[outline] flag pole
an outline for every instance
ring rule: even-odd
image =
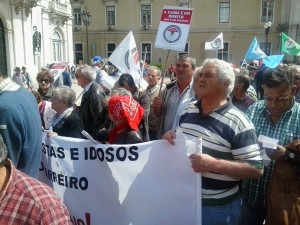
[[[167,66],[169,58],[170,53],[170,49],[169,48],[167,55],[163,71],[162,76],[160,87],[158,96],[159,95],[161,94],[162,84],[163,86],[164,77],[166,76],[167,70]]]
[[[142,67],[140,76],[139,89],[140,91],[141,85],[141,81],[143,78],[143,73],[146,59],[147,53],[147,46],[145,49],[145,53],[143,62],[143,66]]]

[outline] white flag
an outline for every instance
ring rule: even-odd
[[[130,31],[126,37],[123,40],[117,47],[108,59],[111,63],[115,65],[122,73],[127,73],[131,74],[137,86],[139,85],[140,75],[140,71],[139,58],[135,40],[132,31]]]
[[[224,48],[223,39],[223,34],[222,32],[211,42],[205,42],[205,50],[217,50],[222,49]]]

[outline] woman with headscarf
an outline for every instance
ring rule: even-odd
[[[144,109],[132,98],[128,96],[112,96],[108,101],[108,105],[109,117],[115,125],[115,127],[109,131],[108,136],[108,144],[129,144],[142,143],[143,140],[139,131],[138,126],[144,114]]]

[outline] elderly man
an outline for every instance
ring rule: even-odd
[[[160,123],[157,137],[160,139],[161,137],[166,131],[171,130],[176,113],[178,107],[181,102],[186,99],[194,97],[194,92],[192,86],[193,75],[196,68],[196,59],[192,58],[187,55],[180,55],[177,60],[175,68],[176,72],[176,81],[167,84],[165,89],[161,92],[160,96],[154,98],[152,105],[153,105],[155,115],[160,118]]]
[[[85,131],[89,133],[94,139],[97,139],[99,130],[106,127],[109,122],[105,97],[105,93],[99,84],[95,81],[96,77],[96,74],[93,68],[87,65],[83,65],[78,68],[76,72],[75,76],[78,82],[78,85],[84,89],[81,104],[79,108],[78,113],[81,118],[82,119]]]
[[[15,167],[30,176],[37,178],[41,159],[42,147],[42,136],[41,138],[42,128],[41,119],[39,114],[37,102],[33,94],[15,83],[6,75],[0,73],[0,132],[8,149],[8,155]]]
[[[258,179],[250,179],[243,182],[243,194],[242,217],[241,225],[263,224],[266,216],[266,209],[268,210],[266,224],[286,224],[299,224],[300,206],[294,207],[293,211],[295,214],[294,218],[288,209],[293,203],[287,204],[288,199],[292,197],[295,206],[297,201],[299,202],[300,190],[299,181],[296,174],[294,166],[289,164],[289,154],[285,149],[281,148],[269,155],[277,155],[281,156],[276,161],[272,160],[265,168],[264,172],[264,176]],[[262,135],[279,140],[278,145],[285,146],[295,140],[300,139],[300,122],[299,118],[300,114],[300,105],[294,101],[294,96],[296,88],[293,84],[292,75],[284,69],[278,68],[274,69],[269,69],[265,71],[263,78],[264,100],[257,102],[250,106],[246,113],[255,126],[257,135]],[[266,199],[276,195],[277,199]],[[298,223],[294,222],[298,216]],[[284,220],[291,223],[283,223]]]
[[[201,138],[203,139],[202,153],[195,153],[189,156],[193,170],[202,173],[202,225],[217,224],[225,224],[238,225],[240,217],[240,205],[241,201],[239,189],[239,180],[246,178],[255,178],[261,176],[263,167],[258,143],[253,125],[243,113],[235,108],[230,100],[229,95],[233,88],[235,75],[231,66],[227,62],[216,59],[206,59],[199,76],[197,93],[198,102],[189,104],[189,106],[180,117],[179,125],[184,135]],[[164,134],[163,138],[174,144],[173,140],[176,136],[176,132],[170,131]]]
[[[59,198],[50,187],[28,176],[16,169],[12,163],[7,157],[7,149],[0,134],[0,210],[1,214],[0,219],[0,224],[42,224],[46,225],[59,224],[70,225],[72,224],[69,213],[67,209]]]
[[[148,94],[150,101],[150,103],[154,100],[154,98],[158,96],[159,92],[161,75],[161,71],[158,67],[154,66],[149,66],[146,73],[146,77],[148,85],[146,89],[146,93]],[[150,140],[156,140],[157,138],[157,133],[159,126],[159,119],[154,113],[153,105],[152,104],[150,104],[150,111],[148,118],[149,124],[149,136]]]

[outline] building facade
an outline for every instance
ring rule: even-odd
[[[217,57],[239,66],[255,36],[260,44],[261,49],[269,55],[281,53],[281,37],[280,32],[284,32],[299,43],[298,27],[300,22],[299,14],[300,0],[163,0],[101,0],[96,2],[92,0],[71,0],[73,11],[74,63],[78,64],[83,63],[88,63],[93,55],[99,55],[107,59],[117,46],[128,33],[129,31],[133,31],[139,53],[140,59],[144,59],[146,53],[146,58],[148,63],[155,64],[160,63],[164,64],[168,52],[154,47],[157,31],[160,21],[161,13],[164,5],[186,7],[193,9],[193,13],[191,25],[185,50],[184,52],[196,58],[199,66],[206,57]],[[224,35],[224,49],[217,51],[206,51],[204,48],[205,42],[213,40],[221,31]],[[171,51],[169,59],[169,63],[173,63],[180,52]],[[272,21],[272,25],[267,31],[264,27],[267,21]],[[89,15],[89,19],[82,20],[82,16],[86,17],[83,12]],[[287,55],[287,59],[292,60]]]
[[[73,44],[72,21],[72,10],[69,0],[63,0],[54,1],[44,0],[5,0],[0,2],[0,71],[11,76],[15,67],[27,66],[27,70],[30,74],[35,75],[41,67],[56,61],[68,61],[73,62]]]

